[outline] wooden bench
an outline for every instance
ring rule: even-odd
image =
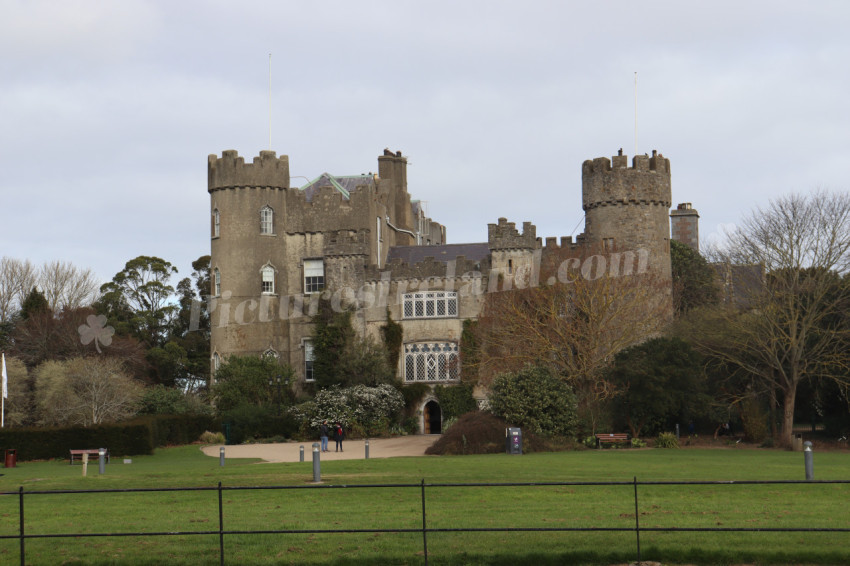
[[[602,444],[611,444],[628,442],[631,436],[627,433],[598,433],[600,434],[595,434],[597,446],[597,448],[602,448]]]
[[[73,465],[74,460],[75,456],[79,456],[81,461],[84,453],[95,457],[94,459],[98,459],[99,455],[100,449],[80,449],[74,450],[73,448],[70,452],[70,465]],[[105,455],[107,464],[109,461],[109,454],[107,449],[105,449]]]

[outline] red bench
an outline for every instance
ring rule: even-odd
[[[100,449],[79,449],[75,450],[73,448],[70,452],[70,465],[74,465],[73,464],[75,456],[79,456],[82,461],[83,454],[87,454],[90,456],[95,456],[95,459],[99,458]],[[109,463],[109,454],[107,449],[104,449],[105,451],[106,462]]]

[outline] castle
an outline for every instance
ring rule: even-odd
[[[335,303],[357,303],[353,321],[357,333],[377,339],[388,313],[403,326],[403,343],[396,375],[405,383],[449,384],[460,380],[459,345],[464,320],[477,318],[487,291],[510,288],[516,276],[533,273],[547,255],[567,249],[633,250],[641,252],[642,267],[670,280],[670,217],[673,221],[673,237],[696,247],[696,212],[687,203],[671,213],[670,161],[656,152],[629,160],[622,154],[585,161],[582,166],[582,205],[585,212],[585,232],[576,238],[537,238],[535,225],[525,221],[520,231],[503,217],[488,226],[488,242],[447,245],[445,227],[425,215],[422,205],[407,192],[407,159],[399,152],[384,151],[378,158],[377,174],[338,177],[325,173],[301,188],[291,187],[288,158],[265,150],[249,164],[231,150],[208,157],[208,188],[211,206],[211,345],[213,373],[228,355],[270,355],[294,367],[298,384],[314,380],[311,314],[315,313],[320,297]],[[428,396],[422,401],[420,427],[424,433],[441,432],[441,414],[437,400]]]

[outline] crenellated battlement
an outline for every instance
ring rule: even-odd
[[[522,234],[517,230],[514,222],[508,222],[506,218],[499,218],[497,224],[488,224],[488,244],[491,250],[522,249],[536,249],[540,246],[540,242],[536,236],[536,226],[529,222],[524,222]]]
[[[628,159],[621,151],[610,160],[605,157],[585,161],[582,166],[582,186],[583,208],[586,211],[605,206],[627,206],[636,205],[670,207],[672,201],[670,167],[669,160],[653,149],[652,155],[635,156],[632,161],[632,166],[628,167]]]
[[[574,243],[572,236],[561,236],[559,245],[557,237],[547,237],[545,240],[545,244],[543,247],[544,251],[563,250],[573,250],[581,248],[584,244],[584,239],[583,234],[578,236]]]
[[[225,150],[220,158],[214,154],[208,155],[208,191],[212,192],[216,190],[240,187],[268,187],[282,189],[287,189],[290,185],[289,165],[288,156],[283,155],[278,158],[275,151],[261,151],[259,156],[254,158],[252,164],[245,164],[244,159],[238,155],[237,150]]]

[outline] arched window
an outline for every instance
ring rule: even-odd
[[[264,294],[275,294],[275,271],[274,267],[267,263],[261,270],[261,277],[262,283],[261,292]]]
[[[279,358],[279,356],[276,350],[275,350],[271,347],[270,347],[262,353],[264,358],[277,359]]]
[[[221,362],[221,358],[219,354],[217,352],[213,354],[213,368],[214,372],[219,370],[220,368]]]
[[[214,286],[213,290],[214,296],[221,296],[221,277],[219,269],[215,267],[214,272]]]
[[[267,206],[262,207],[260,213],[260,234],[274,234],[274,211],[270,206],[266,205]]]
[[[213,237],[216,238],[220,236],[220,211],[216,208],[213,212]]]

